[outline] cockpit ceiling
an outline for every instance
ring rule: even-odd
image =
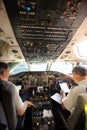
[[[40,61],[41,62],[46,61],[53,60],[55,61],[61,54],[67,46],[71,40],[74,34],[81,24],[86,16],[87,16],[87,0],[16,0],[4,0],[5,6],[15,35],[19,45],[27,62],[31,62],[36,61],[36,62]]]

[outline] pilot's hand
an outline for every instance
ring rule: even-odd
[[[28,101],[28,107],[36,106],[31,102],[31,101]]]
[[[63,99],[65,96],[65,92],[62,90],[60,90],[60,94],[62,97]]]
[[[73,76],[69,74],[64,74],[66,78],[72,79],[73,81]]]

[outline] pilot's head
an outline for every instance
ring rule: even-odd
[[[9,65],[8,64],[4,62],[0,62],[0,79],[4,80],[8,80],[9,76]]]
[[[85,67],[79,66],[75,66],[77,67],[74,67],[72,71],[73,75],[73,79],[77,84],[82,80],[86,79],[87,77],[87,69]]]

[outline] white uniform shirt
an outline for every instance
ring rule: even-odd
[[[11,86],[14,86],[14,88],[15,100],[16,110],[20,109],[23,105],[24,104],[20,96],[19,95],[18,91],[17,91],[16,87],[12,82],[8,81]]]
[[[74,87],[76,88],[71,89],[68,95],[67,94],[67,98],[66,96],[62,101],[62,102],[67,110],[72,111],[74,109],[77,99],[78,95],[81,93],[86,93],[87,82],[87,78],[86,80],[83,80],[79,82],[78,86]]]

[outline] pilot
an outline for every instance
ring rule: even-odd
[[[78,86],[77,86],[72,89],[71,90],[67,96],[62,100],[62,107],[68,109],[66,110],[72,111],[74,109],[76,100],[78,95],[81,93],[85,93],[86,92],[87,82],[87,69],[85,67],[79,66],[75,66],[77,67],[74,67],[72,71],[73,75],[71,78],[71,76],[67,76],[72,79],[73,79],[76,84],[78,84]]]
[[[14,97],[15,101],[14,102],[16,107],[16,111],[17,115],[22,116],[25,112],[27,108],[28,107],[33,106],[33,103],[29,101],[27,101],[27,100],[23,102],[20,96],[19,97],[19,93],[17,91],[16,87],[12,82],[8,81],[9,75],[9,65],[7,63],[1,62],[0,63],[0,80],[1,80],[3,85],[7,87],[7,89],[12,88],[13,88],[14,92],[12,93],[14,93]]]
[[[57,128],[60,128],[60,130],[62,129],[63,123],[61,119],[60,115],[59,115],[59,111],[61,111],[62,114],[66,120],[67,120],[71,113],[72,112],[73,112],[77,98],[80,93],[86,93],[87,87],[87,69],[85,67],[79,66],[75,66],[77,67],[74,67],[72,71],[73,75],[74,76],[66,75],[67,77],[72,79],[72,81],[73,79],[75,83],[79,85],[77,86],[72,88],[66,97],[63,97],[62,102],[62,104],[61,105],[57,103],[55,106],[56,115],[58,115],[57,118]]]
[[[74,118],[77,119],[77,118],[75,118],[75,116],[77,117],[78,116],[78,113],[77,113],[77,116],[76,113],[75,113],[75,116],[73,115],[73,112],[76,112],[74,111],[75,110],[75,106],[77,106],[76,102],[77,102],[78,99],[78,95],[82,93],[86,93],[87,92],[87,69],[85,67],[82,67],[82,66],[77,66],[73,68],[72,72],[73,76],[70,76],[70,75],[66,75],[69,78],[73,79],[76,84],[78,84],[76,87],[71,88],[70,92],[68,94],[65,98],[62,99],[62,104],[61,105],[63,109],[63,110],[67,110],[70,111],[71,114],[70,114],[71,116],[68,117],[67,119],[68,119],[69,127],[70,127],[70,129],[76,128],[75,129],[83,129],[84,126],[83,120],[85,120],[83,119],[84,117],[80,116],[80,119],[81,119],[80,123],[78,124],[77,120],[74,120]],[[72,115],[73,115],[73,118],[72,118]],[[81,114],[79,113],[79,114]],[[81,103],[81,102],[80,102]],[[78,111],[77,112],[78,112]]]

